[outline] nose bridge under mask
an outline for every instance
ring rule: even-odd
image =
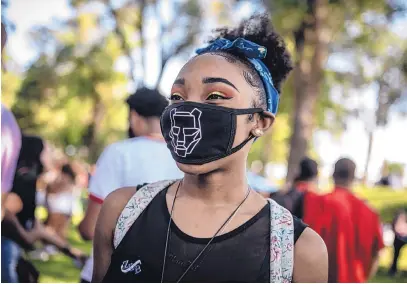
[[[171,152],[174,159],[178,162],[186,164],[204,164],[230,155],[242,148],[245,144],[254,137],[250,136],[240,144],[232,149],[236,132],[237,115],[250,114],[264,111],[260,108],[242,109],[235,109],[218,106],[192,102],[184,102],[171,105],[163,112],[161,119],[161,128],[168,147]]]

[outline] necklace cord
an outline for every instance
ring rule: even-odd
[[[179,283],[193,266],[195,263],[206,250],[216,237],[228,224],[232,219],[243,204],[247,199],[250,193],[250,188],[248,188],[246,195],[242,201],[231,214],[227,219],[215,233],[213,236],[197,256],[190,264],[178,280],[177,283]],[[165,248],[163,266],[162,270],[161,283],[163,283],[164,277],[165,267],[168,249],[169,247],[169,242],[170,228],[172,220],[173,212],[175,203],[182,180],[181,180],[177,188],[172,206],[170,216],[167,232]]]
[[[168,225],[166,239],[164,256],[163,263],[161,279],[161,283],[163,283],[165,270],[166,265],[167,253],[168,249],[169,239],[170,233],[169,235],[170,230],[170,226],[172,221],[172,216],[174,208],[175,202],[182,180],[181,180],[178,185],[177,188],[174,198],[173,203],[171,209],[169,224]]]

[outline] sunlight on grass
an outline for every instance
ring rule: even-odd
[[[80,282],[80,270],[78,269],[70,258],[62,254],[58,254],[50,258],[48,261],[44,262],[40,260],[33,260],[33,262],[36,267],[40,272],[40,282],[43,283],[61,282],[65,283]],[[69,234],[69,241],[72,246],[81,250],[89,254],[91,249],[91,243],[83,241],[73,225]]]

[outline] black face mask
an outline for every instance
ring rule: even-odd
[[[213,105],[191,102],[184,102],[171,105],[165,109],[161,117],[161,127],[162,133],[174,159],[178,162],[185,164],[189,164],[200,165],[220,159],[230,155],[238,151],[251,140],[255,136],[251,135],[236,147],[232,148],[234,142],[236,130],[236,115],[260,113],[264,110],[260,108],[240,109],[234,109]]]

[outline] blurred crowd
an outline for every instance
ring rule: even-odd
[[[78,267],[82,267],[86,258],[84,253],[70,245],[67,238],[71,224],[73,214],[80,212],[81,198],[87,187],[88,173],[86,165],[76,161],[71,161],[39,137],[25,135],[21,136],[21,148],[16,165],[11,187],[9,192],[2,186],[3,201],[2,208],[3,212],[2,231],[2,281],[13,282],[38,280],[38,271],[23,258],[26,251],[31,259],[37,259],[48,260],[51,255],[61,252],[71,257]],[[45,208],[47,214],[43,216],[38,216],[40,206]],[[11,166],[3,159],[3,170]],[[2,115],[7,110],[3,109]]]
[[[316,161],[307,157],[301,161],[297,175],[292,186],[289,190],[280,191],[270,194],[272,198],[310,226],[322,237],[327,246],[329,257],[329,282],[365,282],[375,275],[379,266],[380,251],[385,247],[383,230],[387,227],[382,223],[377,212],[364,200],[359,198],[352,192],[355,180],[356,164],[348,158],[342,158],[337,161],[334,168],[332,178],[334,182],[334,187],[331,193],[322,194],[318,186],[318,165]],[[400,208],[396,213],[392,222],[391,229],[394,233],[390,242],[394,249],[392,262],[388,274],[392,276],[396,275],[401,248],[407,243],[407,208]]]

